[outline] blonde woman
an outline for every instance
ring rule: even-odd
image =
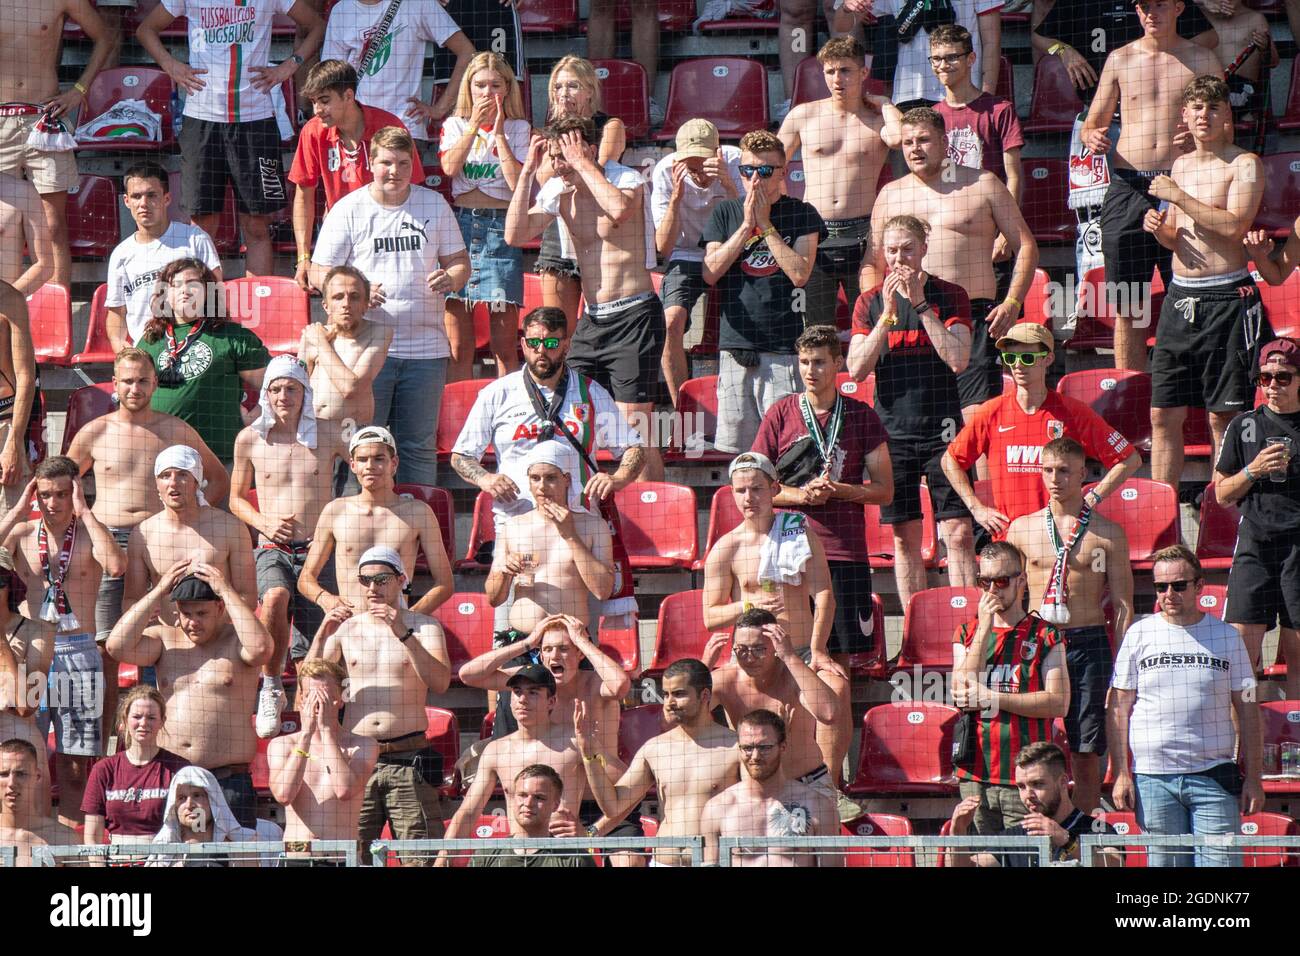
[[[528,150],[531,126],[525,118],[521,88],[509,63],[496,53],[484,52],[476,54],[464,72],[454,113],[443,123],[439,148],[442,170],[452,178],[452,204],[471,262],[470,276],[463,288],[447,297],[445,322],[451,349],[448,382],[470,378],[475,346],[472,312],[475,303],[484,302],[490,305],[490,340],[499,378],[515,370],[518,363],[518,310],[523,301],[522,251],[504,242],[504,216]]]
[[[592,120],[598,145],[597,162],[601,167],[620,158],[626,146],[626,131],[622,121],[602,111],[600,85],[593,66],[588,60],[569,54],[557,62],[551,73],[548,86],[548,124],[570,116]],[[535,269],[542,278],[542,301],[544,305],[562,308],[567,316],[569,337],[573,336],[581,290],[579,269],[575,261],[562,255],[558,219],[544,230]],[[537,177],[538,184],[544,184],[552,175],[549,158],[544,158]]]

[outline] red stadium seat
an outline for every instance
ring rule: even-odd
[[[59,366],[69,366],[72,353],[71,303],[68,288],[51,283],[47,283],[27,298],[32,339],[37,363]]]
[[[1284,238],[1291,233],[1300,205],[1300,152],[1279,152],[1262,156],[1267,186],[1253,228],[1267,230],[1276,238]]]
[[[1293,58],[1288,98],[1283,116],[1278,119],[1277,124],[1279,131],[1292,131],[1300,129],[1300,57]]]
[[[1293,336],[1300,333],[1300,272],[1292,271],[1280,286],[1272,286],[1257,276],[1256,281],[1266,316],[1274,332],[1279,336]],[[1254,263],[1250,268],[1254,271]]]
[[[895,670],[906,670],[915,667],[930,669],[951,669],[954,638],[958,629],[962,624],[975,618],[980,592],[975,588],[943,586],[919,592],[912,596],[905,611],[902,646]]]
[[[803,199],[806,185],[803,164],[800,160],[787,163],[785,177],[787,194],[796,199]]]
[[[1276,745],[1280,748],[1287,744],[1300,748],[1300,701],[1295,700],[1285,701],[1263,701],[1259,704],[1263,743],[1265,747]],[[1280,768],[1265,766],[1263,788],[1267,794],[1300,794],[1300,777],[1280,778],[1276,776]]]
[[[425,734],[427,740],[431,742],[435,750],[442,756],[443,768],[443,782],[440,788],[441,795],[447,799],[453,799],[459,795],[459,773],[456,766],[460,755],[460,732],[457,717],[452,711],[439,707],[425,706],[428,722]]]
[[[439,525],[445,553],[449,558],[456,553],[455,542],[455,512],[450,493],[446,489],[414,483],[403,483],[394,486],[394,491],[402,497],[419,499],[429,505]],[[430,573],[427,558],[421,549],[415,566],[417,573]]]
[[[874,568],[890,568],[894,566],[895,548],[892,527],[881,524],[879,506],[867,505],[865,509],[866,521],[866,537],[870,566]],[[937,535],[932,503],[927,487],[923,481],[920,489],[922,532],[921,557],[927,568],[935,566],[937,546]]]
[[[1036,65],[1029,117],[1023,125],[1025,134],[1068,133],[1072,131],[1075,118],[1083,109],[1083,105],[1061,61],[1055,56],[1043,56]]]
[[[106,259],[120,241],[119,212],[121,207],[113,180],[106,177],[86,175],[81,177],[79,183],[68,192],[67,209],[67,220],[69,232],[69,245],[73,256],[100,259]]]
[[[717,398],[717,376],[705,376],[688,380],[681,385],[677,410],[684,422],[692,424],[691,431],[684,435],[685,448],[674,451],[670,457],[676,460],[686,460],[707,463],[729,462],[735,455],[719,451],[711,447],[716,433],[718,407]]]
[[[603,109],[610,115],[622,120],[626,128],[626,134],[629,141],[645,139],[649,133],[650,127],[649,104],[650,94],[646,72],[642,66],[634,61],[617,59],[601,59],[593,61],[597,77],[601,81]]]
[[[1006,56],[1001,56],[998,79],[995,90],[995,95],[1009,101],[1014,106],[1016,101],[1015,96],[1014,71],[1012,65]]]
[[[635,617],[630,626],[616,628],[612,626],[612,619],[602,618],[599,631],[599,645],[602,651],[618,663],[627,674],[634,676],[640,672],[640,648],[639,625]]]
[[[766,70],[759,61],[741,57],[706,57],[678,62],[672,71],[663,127],[653,138],[657,141],[672,141],[680,125],[691,118],[706,118],[715,124],[722,139],[737,139],[752,129],[767,128],[769,111]]]
[[[1184,423],[1183,431],[1184,453],[1187,458],[1210,458],[1213,449],[1211,433],[1207,416],[1204,409],[1194,408],[1188,408]]]
[[[106,322],[106,308],[107,284],[100,284],[93,294],[90,306],[86,340],[83,350],[71,358],[73,366],[98,363],[113,363],[115,356],[107,333]]]
[[[493,609],[484,594],[463,592],[454,594],[434,611],[434,615],[443,628],[446,639],[453,682],[459,682],[458,672],[461,667],[470,660],[492,649],[493,629]]]
[[[486,572],[490,569],[492,557],[492,546],[495,540],[495,526],[492,508],[493,498],[488,492],[480,492],[476,498],[473,513],[470,535],[465,557],[455,563],[455,570],[462,571]]]
[[[1150,452],[1152,431],[1150,417],[1151,381],[1148,373],[1119,369],[1088,369],[1069,373],[1062,377],[1056,388],[1060,394],[1085,403],[1136,447],[1146,453]]]
[[[660,606],[657,625],[655,648],[647,672],[659,673],[675,661],[686,658],[700,659],[711,633],[703,624],[703,590],[690,590],[672,594],[665,597]],[[719,665],[730,658],[729,646],[718,659]]]
[[[118,690],[127,690],[137,685],[139,681],[139,670],[136,665],[132,665],[122,663],[118,665]]]
[[[66,454],[76,433],[90,421],[94,419],[112,412],[117,408],[114,385],[111,381],[91,385],[76,389],[69,397],[65,421],[63,441],[60,454]]]
[[[949,795],[956,791],[951,758],[953,729],[959,714],[956,708],[943,704],[911,701],[878,705],[868,710],[863,719],[858,767],[855,779],[845,787],[845,792],[854,796],[884,794],[924,794]]]
[[[689,569],[695,560],[698,547],[695,494],[691,488],[664,482],[634,482],[616,492],[615,497],[620,517],[624,543],[634,570],[659,569]]]
[[[117,103],[126,100],[143,100],[151,111],[160,116],[160,141],[137,138],[112,138],[91,142],[78,142],[77,152],[98,151],[152,151],[172,149],[176,145],[171,100],[174,86],[170,77],[161,69],[144,66],[129,66],[103,70],[95,78],[86,94],[86,104],[79,119],[79,125],[84,125],[104,114]]]
[[[702,570],[709,551],[721,537],[739,525],[742,518],[729,485],[724,485],[716,490],[711,501],[704,551],[694,566],[695,571]]]
[[[519,19],[521,30],[526,34],[563,34],[576,32],[579,24],[577,0],[531,0],[519,7]]]
[[[494,380],[490,379],[471,379],[447,384],[441,394],[436,444],[438,458],[443,461],[449,460],[454,445],[480,391]]]
[[[1135,570],[1149,570],[1152,566],[1150,556],[1162,548],[1176,544],[1181,540],[1178,499],[1175,489],[1164,483],[1142,478],[1130,478],[1104,500],[1098,510],[1101,515],[1121,525],[1128,539],[1131,564]],[[1091,490],[1095,485],[1089,484],[1084,490]]]
[[[914,833],[911,822],[906,816],[886,813],[868,813],[841,824],[841,835],[870,837],[889,836],[911,837]],[[845,853],[844,863],[845,867],[915,867],[915,854],[911,848],[874,848],[855,851],[851,849]]]
[[[826,84],[822,65],[815,56],[809,56],[801,60],[796,69],[791,101],[792,107],[807,102],[829,97],[829,90]],[[880,80],[866,78],[864,82],[864,88],[874,94],[881,95],[887,92],[886,84]]]
[[[1113,811],[1097,811],[1093,815],[1109,825],[1121,836],[1140,835],[1144,832],[1137,822],[1135,813],[1131,811]],[[1131,868],[1147,868],[1147,848],[1142,845],[1133,845],[1120,848],[1123,858],[1123,866]]]
[[[1049,158],[1034,158],[1022,160],[1023,179],[1022,212],[1036,241],[1041,244],[1070,244],[1076,240],[1076,220],[1074,212],[1067,205],[1069,184],[1068,160]]]
[[[865,403],[874,407],[875,391],[875,373],[870,373],[864,381],[860,382],[855,381],[848,372],[841,372],[837,377],[837,385],[839,392],[843,395]]]
[[[1052,319],[1050,287],[1051,279],[1046,270],[1040,268],[1035,271],[1025,298],[1022,317],[1016,323],[1029,322],[1042,325],[1051,330],[1052,326]]]
[[[255,333],[273,355],[297,354],[302,333],[310,319],[310,300],[291,278],[273,276],[247,276],[224,283],[229,317]]]
[[[1240,833],[1245,836],[1286,837],[1300,835],[1300,827],[1295,820],[1285,814],[1273,812],[1261,812],[1251,815],[1242,815]],[[1276,849],[1260,847],[1244,848],[1239,865],[1245,867],[1276,867],[1300,865],[1296,848],[1282,848]]]
[[[618,737],[618,759],[628,764],[648,740],[671,729],[664,722],[662,705],[652,703],[629,708],[623,711],[621,715]]]
[[[1196,551],[1197,556],[1205,570],[1226,570],[1230,568],[1237,538],[1237,526],[1240,515],[1236,505],[1220,505],[1215,495],[1213,481],[1205,486],[1200,511],[1200,527]]]

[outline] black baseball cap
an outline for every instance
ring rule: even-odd
[[[173,602],[204,601],[216,601],[220,599],[211,586],[196,575],[188,575],[180,580],[170,593],[170,597]]]
[[[556,693],[557,686],[553,675],[545,666],[538,664],[529,664],[521,668],[512,675],[507,682],[507,687],[513,687],[517,683],[525,681],[545,687],[552,696]]]

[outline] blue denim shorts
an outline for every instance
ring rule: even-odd
[[[505,209],[455,207],[455,213],[470,259],[470,277],[460,291],[447,297],[470,302],[508,303],[522,306],[524,289],[522,250],[508,245],[504,239]]]

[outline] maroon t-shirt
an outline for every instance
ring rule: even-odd
[[[189,765],[189,761],[166,750],[160,750],[153,759],[143,766],[134,766],[123,751],[97,761],[90,773],[81,807],[83,814],[105,817],[108,835],[153,836],[161,827],[170,783],[176,772]]]
[[[934,108],[944,119],[947,132],[949,158],[957,165],[990,171],[1005,183],[1006,179],[1003,157],[1003,151],[1023,147],[1025,140],[1014,106],[1006,99],[983,93],[974,100],[962,107],[954,107],[941,100]]]
[[[869,405],[855,399],[845,398],[844,422],[828,475],[834,481],[851,484],[861,484],[866,476],[866,457],[888,439],[879,417]],[[820,505],[802,505],[795,509],[805,514],[822,542],[828,561],[867,561],[865,517],[862,505],[841,499],[831,499]],[[751,450],[766,455],[775,463],[795,442],[809,434],[800,409],[800,394],[780,398],[766,411]],[[817,415],[818,424],[824,429],[829,421],[831,412]]]

